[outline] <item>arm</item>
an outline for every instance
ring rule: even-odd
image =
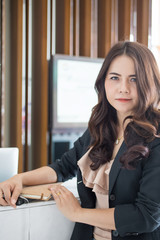
[[[0,183],[0,205],[8,205],[8,204],[14,207],[16,206],[15,203],[22,189],[23,185],[34,185],[39,184],[52,183],[57,181],[61,182],[73,177],[76,175],[77,167],[77,161],[81,156],[86,149],[90,142],[90,137],[88,129],[83,135],[83,136],[76,141],[73,148],[62,156],[63,157],[50,165],[51,166],[42,167],[38,169],[23,173],[16,175],[10,179],[2,183]],[[5,199],[4,201],[3,196],[4,194]]]
[[[39,168],[38,169],[23,173],[19,174],[20,179],[21,178],[23,186],[24,185],[35,185],[39,184],[52,183],[57,181],[57,175],[55,171],[51,168],[47,166]]]
[[[85,154],[87,150],[91,140],[89,130],[87,129],[83,135],[74,143],[74,147],[67,152],[60,158],[62,159],[57,159],[55,163],[54,161],[50,166],[52,168],[56,171],[57,175],[57,181],[59,182],[63,182],[76,176],[77,172],[77,161]]]
[[[51,190],[54,198],[60,211],[68,218],[72,221],[74,221],[113,230],[117,229],[120,236],[122,237],[132,235],[137,235],[143,233],[152,232],[159,226],[160,222],[160,193],[159,189],[160,175],[160,144],[151,149],[150,157],[145,161],[142,173],[142,177],[139,183],[140,185],[139,191],[137,194],[137,198],[130,203],[116,204],[115,208],[105,209],[89,209],[81,208],[78,201],[74,197],[69,191],[62,188],[63,187],[56,186]]]
[[[35,185],[39,184],[52,183],[57,181],[57,175],[55,171],[51,168],[46,166],[47,167],[42,167],[38,169],[16,175],[4,182],[0,183],[0,205],[6,206],[8,204],[14,207],[16,207],[16,203],[17,199],[21,192],[23,185]],[[5,200],[3,198],[4,196]]]
[[[152,232],[160,225],[160,193],[159,189],[160,177],[160,147],[159,140],[157,140],[158,144],[154,144],[154,145],[151,149],[149,158],[145,160],[143,165],[142,176],[139,182],[139,190],[135,199],[132,203],[120,204],[116,204],[115,209],[115,222],[116,228],[121,237],[137,234],[136,235],[143,233]]]
[[[62,186],[55,186],[51,188],[51,189],[53,196],[59,209],[66,217],[72,221],[77,222],[84,223],[106,229],[115,230],[114,212],[114,208],[104,209],[90,209],[82,208],[79,203],[78,201],[69,190]]]
[[[115,230],[116,228],[115,229],[114,212],[115,208],[101,209],[88,209],[82,208],[81,210],[75,219],[76,222],[86,223],[87,224],[98,227],[105,229]]]

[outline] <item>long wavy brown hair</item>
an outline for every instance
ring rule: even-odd
[[[89,122],[89,128],[92,140],[91,143],[92,148],[88,156],[92,159],[91,170],[96,170],[101,165],[111,160],[116,139],[118,134],[117,129],[118,120],[116,111],[107,100],[104,85],[107,72],[111,63],[117,56],[126,55],[130,57],[134,62],[136,77],[137,89],[139,101],[133,116],[127,116],[130,120],[124,132],[124,140],[127,146],[127,150],[120,159],[123,166],[128,169],[135,168],[138,162],[144,158],[148,157],[149,153],[148,143],[158,136],[159,132],[160,112],[158,108],[160,101],[160,73],[155,59],[151,51],[145,46],[139,43],[135,42],[124,41],[116,44],[111,48],[105,59],[96,81],[95,85],[95,89],[98,95],[98,104],[93,107],[92,113]]]

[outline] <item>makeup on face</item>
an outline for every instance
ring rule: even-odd
[[[106,96],[108,101],[116,110],[118,115],[124,116],[124,118],[128,115],[130,115],[134,110],[138,103],[138,97],[136,79],[134,64],[133,60],[129,57],[125,55],[123,55],[115,58],[112,62],[108,70],[105,81],[105,88]]]

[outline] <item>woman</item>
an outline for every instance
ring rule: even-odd
[[[81,206],[73,195],[65,188],[61,186],[52,186],[51,190],[58,207],[63,214],[71,220],[76,222],[71,240],[90,240],[94,239],[99,240],[107,239],[142,240],[155,240],[160,239],[160,193],[159,189],[160,175],[160,144],[159,131],[160,113],[158,110],[158,105],[160,101],[160,76],[156,62],[152,54],[148,48],[136,42],[119,42],[111,48],[104,62],[101,70],[96,81],[95,87],[98,95],[98,103],[94,108],[89,123],[89,127],[82,137],[76,141],[73,149],[63,155],[60,161],[52,164],[48,167],[44,167],[30,172],[20,174],[3,183],[0,184],[0,196],[5,195],[5,200],[0,197],[0,204],[5,205],[9,204],[15,207],[15,203],[23,184],[27,185],[47,183],[59,181],[64,181],[77,175],[77,183],[81,204]]]

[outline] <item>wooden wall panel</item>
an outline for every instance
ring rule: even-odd
[[[47,0],[34,0],[32,3],[32,17],[33,15],[32,24],[32,163],[33,169],[47,164],[47,125],[48,107],[47,109],[48,103],[48,74],[47,51]]]
[[[57,1],[56,2],[56,53],[61,54],[69,54],[70,38],[70,0],[59,0]]]
[[[130,32],[132,41],[136,41],[137,37],[137,0],[131,0],[131,15],[130,22],[131,20],[130,28]]]
[[[117,42],[118,40],[118,0],[112,0],[111,3],[111,46]]]
[[[69,11],[70,9],[69,16],[69,21],[70,19],[69,24],[70,27],[68,33],[69,31],[69,54],[72,55],[73,55],[74,47],[74,33],[75,29],[74,24],[74,0],[70,0],[70,6]]]
[[[69,56],[70,52],[70,40],[71,40],[70,36],[71,20],[70,22],[71,18],[70,14],[71,12],[71,0],[65,0],[64,9],[65,18],[64,25],[64,54],[68,54]]]
[[[3,102],[2,97],[2,20],[3,22],[2,17],[3,19],[2,10],[2,0],[0,0],[0,112],[2,112],[2,106]],[[0,116],[0,146],[2,146],[2,133],[1,135],[2,129],[2,120],[3,122],[2,113]]]
[[[91,58],[97,58],[98,54],[98,45],[97,47],[98,39],[98,0],[91,0],[91,47],[90,54]]]
[[[51,35],[51,46],[55,46],[55,53],[80,56],[97,57],[104,58],[111,46],[119,40],[129,39],[132,32],[138,41],[148,45],[148,33],[150,13],[151,10],[149,6],[152,0],[59,0],[50,0],[51,6],[55,6],[53,11],[55,15],[51,14],[51,18],[55,18],[56,22],[55,27]],[[32,161],[32,168],[40,167],[47,164],[47,132],[48,100],[48,74],[47,51],[47,0],[30,0],[32,4],[32,104],[32,123],[31,148],[32,152],[30,161]],[[25,158],[22,157],[22,26],[23,2],[28,3],[29,0],[8,0],[6,2],[9,7],[6,18],[8,23],[6,30],[7,31],[6,50],[7,59],[5,68],[6,74],[7,95],[5,96],[6,102],[6,115],[5,132],[6,136],[5,146],[18,146],[20,150],[20,160],[19,171],[23,171],[23,160],[25,161],[24,165],[26,170],[28,167],[28,154],[26,153]],[[134,17],[137,14],[137,23],[134,25]],[[134,33],[137,26],[137,34]],[[26,83],[26,95],[27,91],[27,81]],[[29,67],[26,62],[26,69]],[[26,136],[25,143],[28,141]]]
[[[111,0],[100,0],[102,1],[98,1],[98,57],[103,58],[105,57],[111,46],[111,3],[112,5]]]
[[[58,54],[64,53],[64,23],[65,19],[64,8],[64,0],[58,0],[60,1],[56,1],[56,53],[60,53]]]
[[[81,0],[80,3],[80,56],[90,56],[91,52],[91,0]]]
[[[74,3],[73,8],[73,55],[79,56],[79,54],[80,46],[79,48],[80,42],[80,0],[74,0],[73,5]]]
[[[120,41],[125,40],[129,40],[130,38],[130,27],[131,11],[131,1],[129,0],[119,0],[118,3],[118,40]]]
[[[143,44],[148,45],[148,36],[149,20],[149,0],[137,0],[137,41],[143,43]]]
[[[25,104],[25,122],[24,126],[25,130],[25,140],[23,148],[24,164],[24,171],[30,170],[29,169],[29,154],[28,137],[29,126],[28,122],[29,118],[28,120],[29,113],[28,108],[29,104],[28,93],[29,72],[29,0],[26,0],[26,4],[25,19],[26,29],[25,27],[26,39],[26,46],[22,46],[24,47],[26,51],[25,52],[25,62],[26,60],[25,69]]]
[[[9,118],[9,141],[7,145],[10,146],[17,146],[19,149],[19,172],[21,172],[23,168],[22,149],[22,22],[23,24],[22,18],[23,0],[16,0],[14,1],[10,1],[10,27],[11,37],[9,45],[10,45],[10,69],[7,69],[10,71],[9,88],[9,96],[6,96],[9,100],[10,111],[8,116]]]

